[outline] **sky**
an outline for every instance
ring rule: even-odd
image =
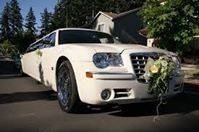
[[[18,0],[20,8],[21,8],[21,13],[23,17],[23,20],[25,20],[27,14],[31,6],[33,9],[34,13],[36,17],[36,23],[37,21],[36,27],[38,28],[41,24],[40,20],[41,18],[41,14],[46,7],[49,10],[47,11],[53,12],[55,4],[56,4],[58,0]],[[9,0],[0,0],[0,14],[2,14],[3,6],[4,8],[5,3],[11,1]]]

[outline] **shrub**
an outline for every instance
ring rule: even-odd
[[[152,38],[156,38],[160,40],[158,47],[166,49],[171,51],[178,52],[181,56],[184,51],[186,45],[190,44],[191,41],[193,36],[199,34],[199,1],[197,0],[165,0],[165,2],[160,4],[160,0],[147,0],[142,9],[140,12],[140,14],[147,27],[148,31],[148,37]]]
[[[3,56],[7,57],[14,58],[19,55],[19,52],[17,48],[13,45],[11,43],[9,40],[5,40],[5,42],[4,40],[2,44],[0,44],[0,52],[1,52]]]

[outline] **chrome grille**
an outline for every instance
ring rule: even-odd
[[[157,53],[149,52],[151,53],[135,53],[131,54],[131,60],[134,70],[135,73],[138,81],[140,82],[147,83],[147,82],[143,77],[144,73],[145,73],[144,69],[146,64],[149,57],[154,58],[152,59],[157,60],[159,58],[159,54]]]

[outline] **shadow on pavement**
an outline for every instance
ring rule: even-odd
[[[152,116],[156,115],[156,108],[157,102],[155,103],[139,103],[122,106],[115,105],[95,106],[86,105],[87,109],[80,109],[78,114],[89,114],[106,113],[109,115],[123,117],[133,117],[148,116]],[[179,113],[182,114],[187,114],[194,111],[199,110],[199,95],[195,95],[187,94],[187,93],[173,98],[167,101],[167,104],[161,106],[160,109],[160,115],[171,114]],[[0,94],[0,104],[4,104],[22,102],[34,101],[41,100],[45,100],[50,101],[57,100],[56,94],[54,91],[50,90],[48,91],[27,92],[21,92],[6,94]]]
[[[166,104],[161,106],[159,110],[160,111],[160,115],[171,114],[179,113],[180,114],[187,114],[196,110],[199,110],[199,96],[197,95],[184,94],[176,97],[169,100],[168,100]],[[110,115],[125,117],[131,117],[148,116],[152,116],[156,115],[156,105],[158,104],[152,103],[143,103],[141,104],[132,104],[127,106],[128,109],[124,110],[121,110],[117,112],[110,113]]]
[[[116,105],[100,106],[90,106],[86,109],[80,109],[82,110],[78,113],[76,114],[89,114],[106,113],[113,116],[126,117],[131,117],[150,116],[155,116],[156,114],[156,107],[158,102],[154,103],[138,103],[121,106]],[[166,104],[162,105],[159,109],[160,113],[160,115],[171,114],[176,114],[174,113],[183,114],[187,114],[196,110],[199,110],[199,95],[182,94],[184,95],[180,95],[168,100]]]
[[[184,85],[184,91],[187,93],[196,93],[197,94],[198,93],[199,95],[199,85],[195,83],[195,84],[192,82],[187,83],[187,81]]]
[[[55,100],[57,99],[56,94],[54,91],[50,90],[51,91],[46,91],[30,92],[20,92],[5,94],[0,94],[0,104],[14,103],[21,102],[32,101],[43,100],[47,100],[52,101],[50,100]]]

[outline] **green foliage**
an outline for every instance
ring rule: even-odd
[[[36,20],[32,7],[31,7],[26,17],[26,22],[25,27],[26,29],[24,33],[23,34],[19,34],[16,36],[20,38],[19,39],[15,38],[15,39],[17,43],[17,48],[21,51],[19,52],[24,52],[27,48],[29,44],[33,43],[36,39],[36,31],[37,31],[35,27],[36,21]]]
[[[36,21],[36,20],[32,7],[31,7],[26,17],[26,21],[25,28],[27,29],[26,32],[28,32],[30,35],[35,36],[36,36],[36,31],[37,31],[35,27]]]
[[[148,76],[149,82],[148,92],[151,94],[155,95],[156,97],[163,96],[167,91],[168,93],[169,81],[173,73],[176,66],[172,59],[166,56],[163,56],[158,59],[159,60],[154,61],[152,66],[146,70],[149,70],[147,71],[145,76]]]
[[[47,34],[51,31],[52,25],[51,27],[52,15],[50,12],[48,12],[47,8],[45,8],[43,13],[41,13],[41,25],[40,29],[41,27],[41,31],[40,35],[42,36]]]
[[[21,44],[23,44],[23,23],[22,25],[23,19],[21,13],[21,7],[20,9],[19,4],[17,0],[11,0],[9,4],[10,4],[10,16],[9,20],[11,32],[11,36],[10,36],[9,40],[13,46],[14,44],[15,46],[15,47],[21,51]]]
[[[81,27],[87,25],[91,23],[94,17],[99,11],[114,12],[120,13],[121,12],[136,8],[141,6],[145,0],[59,0],[55,7],[54,13],[52,15],[46,8],[41,15],[41,33],[39,37],[43,36],[54,30],[59,28],[70,27]],[[36,33],[37,31],[35,27],[36,21],[32,8],[31,7],[26,17],[26,22],[23,27],[23,19],[21,13],[21,9],[17,0],[10,0],[5,6],[2,13],[1,17],[0,26],[0,42],[9,39],[10,43],[20,50],[20,52],[24,52],[30,43],[34,42],[36,38]]]
[[[5,42],[4,40],[2,44],[0,44],[0,51],[4,56],[13,58],[14,57],[19,54],[19,52],[15,46],[11,44],[12,43],[8,40],[5,40]]]
[[[18,48],[22,42],[23,38],[23,31],[22,20],[22,16],[20,12],[21,8],[20,10],[19,3],[16,1],[18,0],[12,0],[8,3],[6,3],[5,7],[4,7],[2,16],[1,17],[1,23],[0,23],[2,38],[1,42],[5,40],[9,40],[9,42],[13,45],[15,45],[15,48]]]
[[[10,20],[11,28],[12,36],[16,36],[15,35],[22,32],[23,30],[23,23],[22,25],[23,20],[22,16],[20,10],[21,12],[20,6],[19,8],[19,4],[17,0],[11,0],[10,5]]]
[[[10,8],[9,3],[6,3],[6,4],[3,10],[1,18],[0,23],[1,26],[0,26],[2,38],[0,38],[5,40],[9,38],[10,38],[11,34],[10,23],[9,24],[10,20],[9,22],[10,18],[9,20],[10,16]]]
[[[118,13],[136,8],[142,6],[145,0],[60,0],[60,2],[56,5],[55,10],[53,15],[52,26],[54,28],[73,27],[79,27],[84,26],[92,22],[94,16],[100,11],[110,12],[114,12]],[[66,1],[70,1],[69,3]]]
[[[159,100],[159,102],[157,106],[156,107],[157,116],[155,118],[154,116],[154,121],[156,121],[159,115],[159,107],[163,104],[163,96],[168,92],[169,86],[169,82],[172,77],[173,73],[176,68],[177,67],[175,62],[170,57],[166,56],[160,56],[158,60],[154,61],[153,59],[149,59],[146,66],[144,77],[149,83],[148,89],[148,93],[153,95],[153,96]]]
[[[189,44],[192,39],[193,36],[199,33],[199,1],[197,0],[167,0],[163,3],[160,3],[159,0],[147,0],[143,7],[143,8],[140,13],[143,19],[146,24],[148,31],[148,37],[153,38],[158,38],[160,41],[159,47],[162,48],[172,51],[176,51],[181,54],[184,50],[185,45]]]

